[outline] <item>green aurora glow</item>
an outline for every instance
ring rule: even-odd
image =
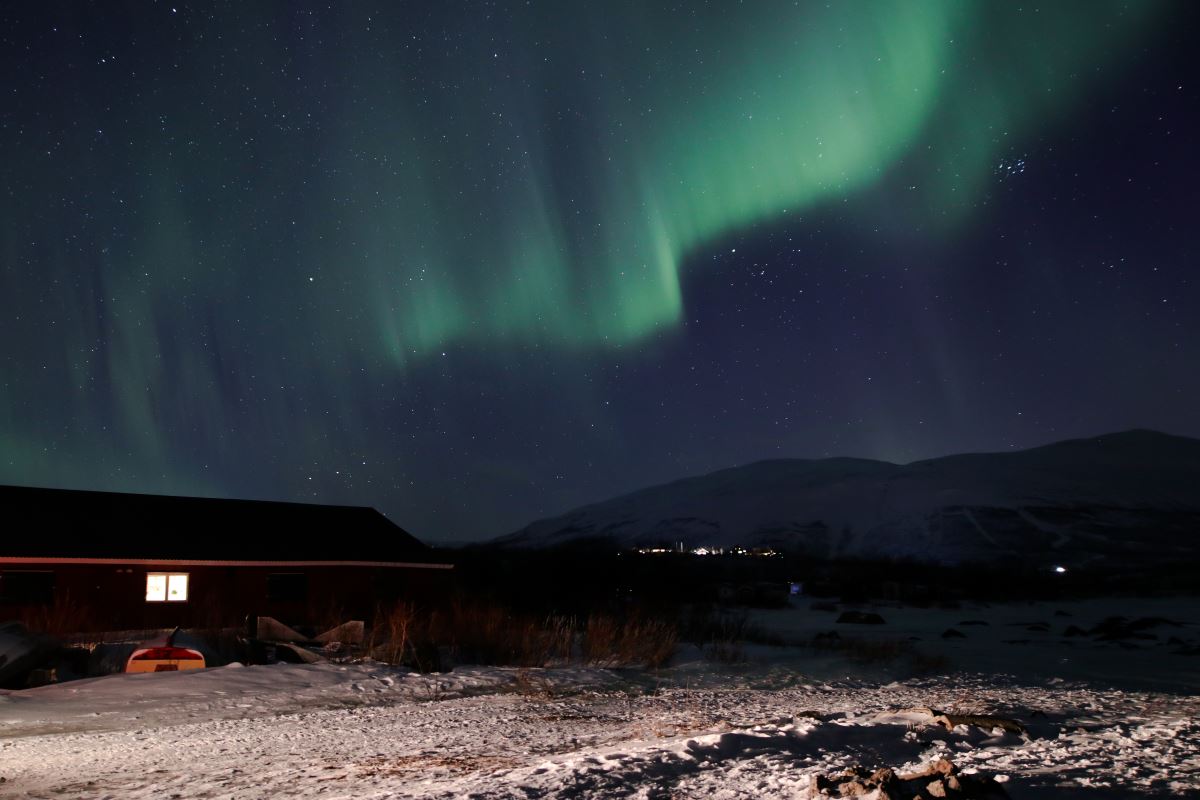
[[[96,58],[90,76],[58,111],[4,130],[3,258],[10,341],[39,342],[31,351],[8,354],[0,414],[6,481],[85,483],[86,466],[64,466],[54,448],[111,450],[105,463],[142,466],[128,486],[217,490],[197,465],[167,464],[183,435],[205,441],[208,456],[233,461],[245,449],[291,440],[305,459],[372,406],[335,390],[345,373],[401,374],[457,346],[504,359],[532,347],[593,354],[671,332],[686,312],[681,299],[685,264],[737,231],[834,203],[877,203],[931,231],[969,219],[985,178],[1030,128],[1066,113],[1094,79],[1139,41],[1159,8],[1151,3],[1050,4],[1037,11],[996,3],[923,0],[814,5],[769,2],[669,12],[640,3],[553,3],[522,6],[500,21],[445,10],[420,19],[348,3],[334,20],[307,27],[298,11],[288,23],[309,38],[303,48],[286,46],[266,5],[238,4],[238,19],[196,17],[176,47],[137,59],[132,50],[156,34],[141,28],[138,42],[117,32],[79,58]],[[272,399],[235,418],[231,397],[256,394]],[[14,93],[17,114],[47,88],[29,84]],[[37,397],[67,396],[51,419],[39,414]],[[65,66],[51,64],[43,72],[66,82]],[[310,403],[330,419],[304,422]],[[99,483],[119,488],[127,482],[110,474]]]

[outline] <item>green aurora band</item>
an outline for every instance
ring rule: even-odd
[[[336,389],[341,372],[400,374],[454,346],[497,354],[535,348],[596,352],[670,332],[681,319],[683,266],[724,237],[833,203],[885,203],[889,214],[930,230],[967,219],[996,163],[1034,126],[1067,113],[1093,80],[1143,38],[1159,7],[1149,3],[1052,3],[1036,12],[1001,3],[923,0],[799,5],[767,2],[670,12],[641,3],[525,4],[501,21],[444,9],[421,21],[402,20],[402,3],[376,14],[352,3],[313,24],[288,16],[307,44],[285,47],[266,5],[240,4],[237,18],[196,19],[169,63],[140,64],[135,82],[119,58],[96,68],[109,87],[104,101],[79,90],[58,117],[4,129],[4,261],[11,341],[42,341],[32,352],[6,352],[0,431],[7,482],[87,482],[85,467],[67,475],[57,445],[79,451],[81,441],[113,443],[108,463],[152,465],[129,484],[144,487],[161,469],[163,484],[217,491],[189,468],[168,462],[181,430],[205,440],[216,459],[235,459],[243,446],[232,431],[263,430],[263,442],[326,440],[363,409]],[[232,396],[270,394],[255,420],[234,417]],[[75,405],[51,420],[40,415],[36,397],[66,393]],[[309,402],[330,411],[334,423],[302,421]],[[23,86],[13,108],[52,86]],[[103,129],[115,116],[126,120],[122,130]]]

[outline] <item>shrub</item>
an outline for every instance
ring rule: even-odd
[[[424,672],[444,668],[447,660],[484,665],[543,667],[553,663],[568,663],[577,659],[582,663],[605,666],[638,665],[661,667],[674,655],[678,636],[674,624],[635,616],[622,622],[611,616],[591,614],[581,630],[573,618],[557,615],[542,617],[516,614],[500,606],[459,600],[444,608],[422,613],[406,602],[378,612],[369,639],[370,655],[388,663],[405,664]]]

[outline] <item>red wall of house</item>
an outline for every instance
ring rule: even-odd
[[[453,572],[443,569],[355,566],[294,567],[145,565],[23,564],[16,566],[0,565],[0,572],[49,570],[55,574],[52,605],[0,603],[0,621],[15,619],[39,628],[86,631],[157,629],[175,627],[225,627],[242,625],[248,615],[269,615],[294,626],[329,626],[351,619],[371,620],[376,609],[403,599],[421,604],[441,602],[449,595]],[[181,602],[146,602],[146,574],[152,572],[189,574],[188,600]],[[277,573],[304,573],[307,577],[306,599],[298,602],[281,602],[268,599],[267,576]]]

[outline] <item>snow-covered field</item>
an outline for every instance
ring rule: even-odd
[[[1200,796],[1200,694],[1192,682],[1197,656],[1171,655],[1160,642],[1144,641],[1111,653],[1150,655],[1117,665],[1160,674],[1163,689],[1149,690],[1154,674],[1056,678],[1053,662],[1036,671],[976,672],[886,680],[844,659],[839,670],[832,656],[807,649],[751,649],[751,664],[724,666],[689,660],[661,673],[580,669],[529,670],[462,667],[443,675],[421,675],[376,664],[232,666],[191,673],[119,675],[0,695],[0,797],[395,797],[543,797],[746,798],[807,797],[815,776],[852,766],[914,768],[945,755],[962,769],[997,775],[1013,798]],[[934,724],[927,708],[956,713],[995,714],[1023,721],[1025,734],[961,726],[950,731]],[[833,626],[801,608],[777,613],[777,627]],[[1061,607],[971,609],[999,631],[1007,614]],[[1200,629],[1173,604],[1179,638],[1195,640]],[[1107,643],[1071,644],[1075,658],[1103,657]],[[1001,664],[1003,651],[1028,652],[1034,644],[1011,644],[997,638],[990,658]],[[922,613],[906,624],[939,627],[944,620]],[[888,625],[902,630],[909,611],[893,609]],[[1084,607],[1071,607],[1072,620],[1085,625]],[[941,641],[929,645],[959,646],[972,639]],[[1057,650],[1049,644],[1037,651],[1046,660]],[[817,671],[805,671],[805,652]]]

